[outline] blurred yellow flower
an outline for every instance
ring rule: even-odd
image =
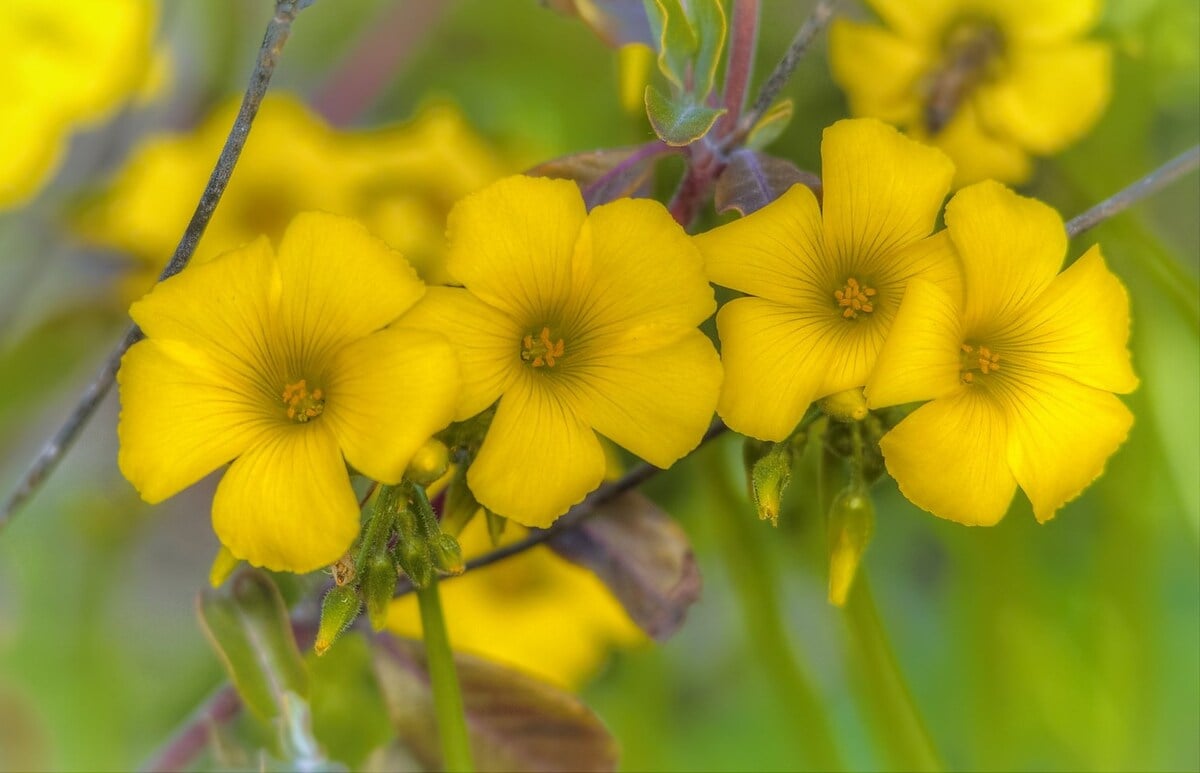
[[[764,440],[780,441],[789,435],[813,400],[865,384],[910,279],[922,277],[957,291],[959,278],[955,257],[944,235],[928,237],[953,176],[953,164],[940,152],[904,137],[891,127],[871,119],[842,120],[825,130],[822,145],[823,207],[808,188],[798,184],[774,202],[748,216],[695,237],[713,282],[751,295],[726,303],[716,317],[726,377],[717,411],[733,430]]]
[[[696,247],[659,202],[623,199],[587,212],[578,187],[570,181],[516,176],[502,180],[461,201],[450,213],[447,268],[465,288],[433,288],[413,311],[409,322],[446,335],[454,343],[463,365],[464,387],[456,418],[469,418],[499,401],[490,429],[467,473],[467,482],[481,505],[528,526],[545,527],[600,483],[607,467],[597,432],[660,467],[666,467],[697,446],[710,421],[721,381],[721,366],[710,341],[695,327],[711,314],[715,305]]]
[[[885,435],[880,443],[888,469],[907,498],[937,516],[972,525],[993,525],[1003,517],[1018,485],[1027,493],[1038,521],[1044,522],[1102,473],[1105,462],[1125,439],[1134,417],[1111,392],[1128,393],[1137,387],[1128,352],[1129,304],[1124,287],[1106,266],[1097,246],[1059,274],[1068,242],[1061,218],[1047,205],[1016,195],[996,182],[985,182],[961,190],[946,208],[947,230],[963,261],[965,292],[960,296],[920,279],[911,283],[865,391],[872,408],[931,399]]]
[[[846,90],[853,114],[884,119],[943,149],[957,165],[956,186],[990,178],[1012,183],[1024,182],[1031,173],[1030,155],[1056,154],[1091,128],[1108,104],[1111,85],[1111,50],[1105,43],[1079,39],[1100,17],[1100,0],[866,0],[887,26],[883,27],[840,19],[831,27],[830,54],[834,79]]]
[[[425,287],[402,258],[352,220],[320,212],[299,215],[286,230],[276,254],[265,237],[219,257],[195,264],[157,286],[129,311],[148,337],[125,354],[119,376],[121,403],[119,468],[149,503],[162,501],[233,459],[217,490],[212,508],[216,535],[235,557],[276,570],[304,572],[332,563],[347,550],[359,532],[359,510],[345,465],[384,483],[398,483],[412,454],[434,433],[449,423],[457,395],[457,360],[443,338],[400,326],[385,329],[421,297]]]
[[[0,5],[0,71],[4,72],[6,93],[0,111],[0,210],[22,204],[40,189],[60,162],[69,133],[78,125],[97,121],[137,91],[149,66],[156,5],[150,0],[89,0],[85,2],[63,2],[59,0],[4,0]]]
[[[198,247],[196,256],[201,259],[232,249],[263,235],[277,241],[291,217],[304,210],[320,210],[354,217],[407,257],[426,281],[443,283],[444,221],[454,201],[501,176],[500,162],[474,134],[454,106],[431,102],[410,123],[372,131],[343,132],[332,129],[296,98],[277,94],[265,99],[232,179]],[[137,298],[152,285],[181,237],[239,107],[233,101],[215,112],[193,133],[159,136],[144,143],[106,191],[86,208],[76,225],[85,239],[120,251],[137,260],[137,269],[127,278],[126,297]]]
[[[452,647],[520,670],[567,689],[578,689],[596,672],[613,646],[631,646],[646,640],[596,575],[555,555],[549,548],[539,546],[495,565],[466,574],[440,586]],[[394,601],[389,611],[388,628],[397,634],[419,638],[421,631],[419,613],[415,598],[409,597]],[[459,536],[465,555],[471,557],[492,549],[484,518],[475,518]],[[502,545],[524,538],[525,530],[514,524],[505,530]]]

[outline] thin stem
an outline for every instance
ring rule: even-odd
[[[582,194],[589,207],[596,206],[607,202],[603,200],[595,200],[596,195],[604,189],[611,182],[646,160],[670,153],[678,153],[679,149],[667,145],[659,139],[636,148],[624,159],[591,183],[583,188]]]
[[[276,0],[276,9],[267,29],[239,111],[207,185],[203,192],[192,217],[173,255],[159,277],[161,281],[180,272],[189,261],[230,179],[296,16],[311,0]],[[74,409],[55,434],[42,448],[10,497],[0,510],[0,531],[8,524],[19,509],[55,469],[61,459],[74,443],[112,386],[124,353],[143,336],[137,325],[131,325],[87,387]]]
[[[774,69],[761,89],[752,107],[738,124],[738,129],[730,137],[726,147],[731,147],[741,140],[758,121],[776,99],[815,37],[828,25],[839,0],[818,0],[810,15],[798,31],[784,55]]]
[[[427,587],[417,590],[429,675],[433,694],[438,730],[440,736],[444,768],[448,771],[470,772],[474,769],[465,719],[464,705],[447,633],[440,599],[438,580],[435,574]]]
[[[147,771],[160,771],[165,773],[186,770],[210,742],[212,729],[232,719],[240,710],[242,705],[236,690],[232,685],[227,684],[219,688],[190,715],[181,728],[140,770]]]
[[[1142,178],[1072,219],[1066,225],[1067,234],[1072,238],[1121,212],[1162,189],[1180,177],[1200,167],[1200,144],[1177,156]]]
[[[712,455],[713,468],[710,472],[712,482],[723,502],[712,522],[737,594],[752,648],[766,669],[770,684],[778,690],[781,704],[787,706],[796,726],[803,730],[796,736],[810,765],[816,770],[831,771],[844,769],[838,750],[819,695],[797,662],[793,645],[780,619],[778,586],[760,541],[750,530],[760,525],[741,517],[745,511],[732,493],[727,472],[719,455]]]
[[[719,119],[715,134],[720,137],[734,128],[744,106],[746,93],[753,66],[754,55],[757,45],[760,11],[760,0],[734,0],[730,28],[730,44],[723,96],[723,104],[728,112]]]
[[[845,620],[855,645],[854,651],[858,666],[863,702],[870,714],[877,734],[890,754],[897,769],[912,771],[936,771],[942,768],[938,755],[901,672],[880,620],[867,577],[861,568],[845,609]]]

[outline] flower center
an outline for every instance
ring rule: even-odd
[[[869,313],[874,310],[873,299],[877,292],[874,288],[859,283],[856,278],[849,277],[843,288],[834,292],[834,297],[837,302],[838,307],[842,309],[842,316],[846,319],[856,319],[859,313]]]
[[[975,383],[975,374],[987,375],[1000,370],[1000,354],[992,351],[987,346],[975,346],[965,343],[961,347],[961,358],[960,379],[965,384]]]
[[[304,423],[320,415],[324,411],[325,402],[323,390],[319,388],[309,391],[306,380],[301,378],[298,382],[287,384],[282,393],[282,399],[285,406],[288,419],[298,423]]]
[[[536,337],[531,333],[524,336],[522,343],[521,359],[533,368],[547,367],[554,368],[557,359],[562,357],[564,353],[564,340],[560,338],[553,340],[548,327],[543,327]]]
[[[926,75],[924,116],[927,129],[931,135],[936,135],[948,124],[959,107],[976,87],[994,75],[1004,50],[1004,40],[1000,29],[991,21],[967,18],[952,24],[943,38],[941,65]]]

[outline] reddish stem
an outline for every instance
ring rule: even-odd
[[[720,118],[715,130],[716,136],[722,137],[735,127],[743,109],[757,43],[760,12],[760,0],[734,0],[732,16],[729,53],[723,95],[723,104],[728,112]]]

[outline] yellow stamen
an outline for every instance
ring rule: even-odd
[[[532,334],[525,335],[522,341],[522,348],[521,359],[535,368],[544,367],[554,367],[557,359],[563,356],[565,347],[564,340],[560,337],[556,342],[551,339],[549,328],[544,326],[536,339]]]
[[[984,376],[1000,370],[1000,354],[992,351],[986,346],[974,346],[964,343],[961,347],[962,354],[961,379],[964,384],[972,384],[975,380],[975,370]]]
[[[305,378],[285,386],[282,395],[282,399],[286,409],[287,418],[299,423],[304,423],[318,416],[323,412],[325,404],[323,390],[319,388],[309,392]]]
[[[846,319],[852,319],[857,318],[859,312],[868,313],[874,310],[872,298],[878,293],[875,289],[859,283],[856,278],[851,277],[847,279],[845,286],[833,293],[839,307],[843,309],[842,316]]]

